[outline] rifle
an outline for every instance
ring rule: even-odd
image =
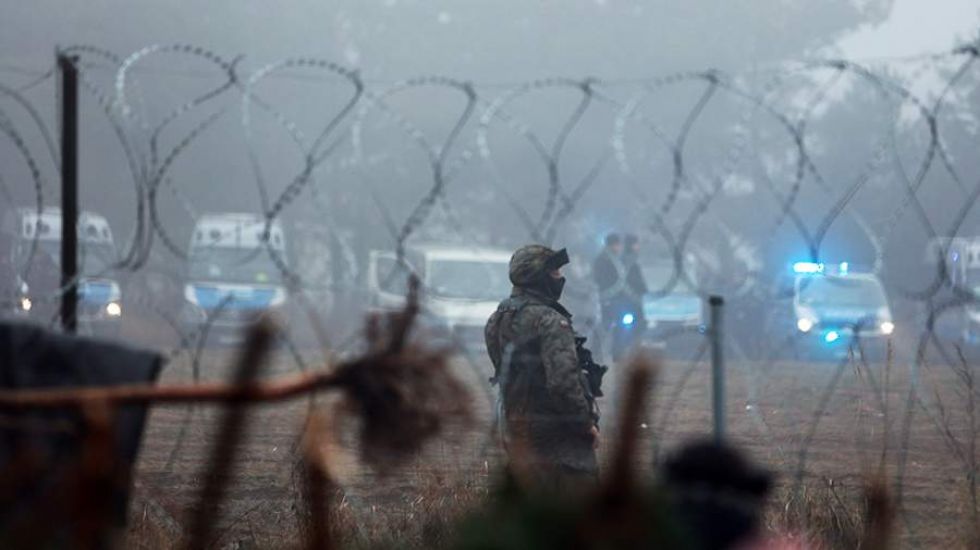
[[[584,346],[588,338],[581,336],[575,336],[576,349],[579,365],[582,370],[585,374],[589,389],[593,397],[601,397],[604,395],[601,388],[602,381],[604,374],[608,371],[608,367],[596,363],[593,359],[592,352]]]

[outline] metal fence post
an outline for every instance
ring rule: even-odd
[[[710,326],[709,333],[711,341],[712,385],[712,396],[714,427],[714,439],[717,444],[721,444],[726,436],[725,415],[725,376],[723,346],[724,335],[723,330],[723,313],[724,299],[719,296],[711,296],[709,300],[710,310]]]
[[[77,313],[78,291],[76,278],[77,271],[78,184],[78,74],[75,64],[77,58],[58,53],[57,58],[61,79],[61,188],[62,198],[61,263],[61,317],[64,331],[74,333],[77,327]]]

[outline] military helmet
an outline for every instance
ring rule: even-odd
[[[516,250],[509,262],[509,279],[516,286],[532,286],[539,282],[542,275],[559,268],[569,262],[567,251],[563,249],[557,251],[542,245],[526,245]]]

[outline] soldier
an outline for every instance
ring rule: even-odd
[[[627,349],[632,347],[645,333],[647,326],[643,305],[645,294],[649,291],[639,261],[640,245],[639,238],[632,234],[626,234],[624,241],[625,246],[622,255],[622,260],[625,272],[625,295],[623,313],[628,313],[632,315],[634,320],[629,329],[624,344]]]
[[[648,291],[645,279],[639,262],[640,246],[639,239],[636,235],[628,234],[625,238],[625,246],[622,256],[622,261],[626,272],[625,281],[628,293],[631,299],[638,303],[642,301],[642,297]]]
[[[625,267],[622,261],[622,244],[621,237],[615,233],[610,233],[605,238],[604,247],[593,262],[592,275],[598,291],[601,310],[601,314],[605,330],[613,327],[619,320],[625,287]]]
[[[559,269],[569,261],[566,250],[555,251],[541,245],[529,245],[518,249],[509,262],[509,277],[514,286],[511,297],[503,301],[487,323],[485,333],[487,347],[499,386],[498,424],[509,459],[544,489],[566,491],[590,486],[597,479],[598,469],[595,451],[598,444],[598,415],[590,385],[581,365],[569,312],[558,303],[565,280]]]

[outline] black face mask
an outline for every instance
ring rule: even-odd
[[[548,297],[556,301],[560,299],[566,281],[565,277],[556,278],[551,276],[549,272],[559,269],[570,262],[566,249],[562,248],[549,258],[545,265],[545,272],[542,287]]]
[[[556,278],[549,275],[546,275],[542,286],[548,297],[556,301],[560,299],[566,281],[565,277]]]

